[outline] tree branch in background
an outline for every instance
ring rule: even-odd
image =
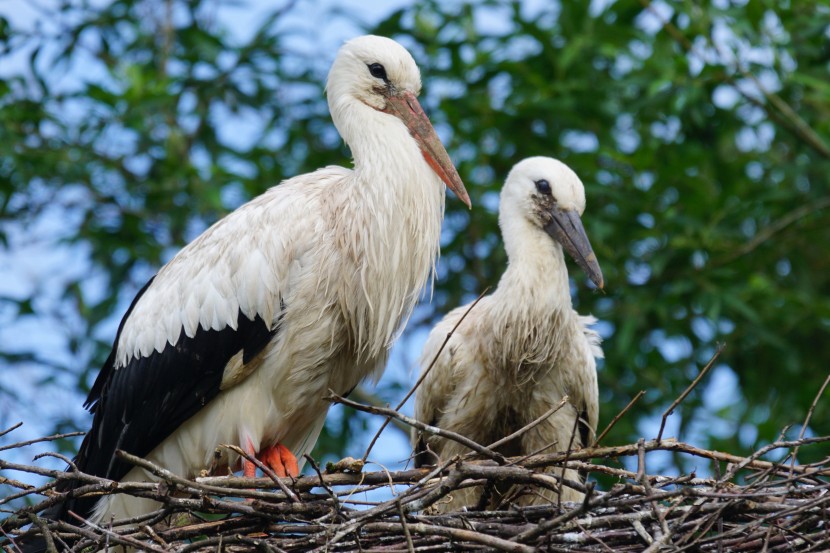
[[[794,223],[813,213],[830,207],[830,196],[826,196],[813,202],[799,206],[759,231],[754,237],[743,245],[727,255],[721,258],[712,261],[711,266],[719,266],[727,264],[738,258],[750,253],[775,235]]]
[[[830,159],[830,149],[808,123],[804,121],[792,107],[778,95],[766,89],[753,73],[744,68],[736,58],[732,71],[738,73],[745,78],[751,80],[768,103],[762,103],[742,89],[731,75],[726,74],[724,80],[734,87],[746,100],[763,109],[772,118],[776,120],[810,146],[822,157]],[[649,11],[660,23],[662,27],[683,49],[687,54],[694,55],[705,65],[707,61],[704,56],[696,51],[692,42],[675,26],[669,21],[665,20],[655,8],[650,0],[640,0],[641,5]],[[726,59],[717,42],[710,37],[709,41],[717,50],[724,64]],[[777,114],[770,106],[778,110]]]

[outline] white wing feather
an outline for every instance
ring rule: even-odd
[[[314,213],[319,214],[319,194],[309,193],[310,188],[321,192],[331,183],[348,175],[350,171],[337,167],[327,167],[301,179],[291,179],[263,194],[221,220],[184,248],[159,271],[151,285],[137,303],[124,325],[117,345],[116,366],[123,367],[132,357],[147,356],[154,351],[162,351],[167,344],[175,344],[183,330],[188,337],[194,337],[198,328],[220,330],[228,326],[236,329],[239,310],[249,318],[259,315],[268,325],[273,324],[280,311],[280,296],[289,293],[289,269],[304,252],[291,247],[278,238],[281,234],[309,237],[302,243],[307,247],[318,242],[321,237],[315,238]]]

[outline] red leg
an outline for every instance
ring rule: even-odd
[[[256,474],[256,465],[244,458],[242,460],[243,476],[247,478],[254,478]],[[248,439],[245,451],[251,456],[256,456],[256,451],[252,442]]]
[[[296,458],[289,449],[280,443],[275,444],[275,445],[265,448],[257,454],[257,459],[273,470],[276,475],[280,477],[290,476],[295,477],[299,475],[298,462]]]

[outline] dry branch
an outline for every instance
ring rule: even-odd
[[[93,526],[77,520],[55,522],[37,515],[61,498],[52,483],[37,487],[22,483],[28,473],[67,479],[67,474],[0,460],[0,467],[10,473],[0,484],[12,497],[29,499],[30,505],[11,511],[8,499],[0,502],[7,516],[0,524],[0,543],[10,552],[21,537],[46,533],[57,550],[98,551],[117,543],[159,552],[224,551],[350,552],[355,551],[456,551],[460,550],[539,551],[820,551],[830,548],[830,465],[790,465],[788,453],[828,444],[830,436],[776,442],[747,457],[703,449],[671,439],[651,440],[626,445],[504,459],[483,445],[485,458],[464,457],[446,460],[441,466],[393,472],[323,473],[281,479],[278,487],[272,478],[211,477],[186,480],[143,460],[122,454],[123,458],[145,467],[160,480],[153,483],[117,483],[74,472],[71,477],[83,483],[74,495],[124,493],[158,500],[159,511],[134,519]],[[563,468],[614,476],[619,483],[602,492],[587,486],[587,499],[581,504],[552,504],[530,507],[510,506],[501,511],[469,511],[437,515],[424,514],[424,509],[460,488],[497,482],[557,488]],[[699,478],[694,475],[649,474],[647,459],[655,451],[671,451],[686,457],[731,463],[723,477]],[[637,473],[619,467],[619,457],[640,459]],[[368,501],[364,494],[382,487],[389,489],[388,499]],[[768,462],[760,457],[779,449],[783,463]],[[380,409],[377,416],[396,417],[390,410]],[[557,467],[544,475],[539,469]]]

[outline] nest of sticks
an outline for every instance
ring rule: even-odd
[[[347,459],[321,469],[310,459],[311,475],[280,479],[260,465],[267,477],[252,479],[229,476],[206,476],[190,481],[121,451],[118,455],[155,473],[158,483],[121,483],[75,472],[68,473],[4,461],[1,454],[33,442],[21,442],[0,448],[0,459],[3,519],[0,523],[0,546],[16,553],[18,540],[43,534],[51,551],[100,551],[118,544],[152,552],[241,551],[446,551],[479,550],[512,551],[823,551],[830,548],[829,460],[807,465],[794,462],[800,450],[826,447],[830,437],[803,438],[809,415],[798,440],[774,442],[747,457],[703,449],[672,439],[641,440],[632,444],[505,459],[492,447],[466,443],[475,454],[448,460],[439,466],[411,470],[367,472],[362,460]],[[98,525],[83,520],[51,521],[39,515],[65,496],[54,490],[58,481],[69,478],[82,483],[72,494],[128,494],[156,499],[163,507],[144,517]],[[531,494],[533,489],[575,486],[586,494],[583,502],[519,507],[506,499],[497,509],[435,514],[435,506],[462,487],[481,486],[487,488],[511,483]],[[693,459],[697,465],[712,464],[714,477],[699,478],[694,473],[668,476],[648,471],[649,454],[658,450]],[[392,409],[369,406],[334,396],[333,400],[370,413],[460,440],[465,438],[417,422]],[[603,491],[590,479],[586,485],[561,479],[567,466],[583,473],[608,475],[615,483]],[[25,483],[21,472],[55,479],[40,488]],[[679,400],[664,413],[664,422]]]
[[[367,405],[332,394],[328,399],[385,419],[361,460],[348,458],[320,469],[313,458],[306,456],[313,473],[297,478],[281,478],[236,446],[226,446],[257,465],[266,476],[257,479],[206,475],[191,481],[119,449],[116,455],[155,474],[156,482],[117,482],[79,472],[69,459],[54,453],[40,454],[64,460],[71,469],[66,472],[10,462],[1,457],[14,449],[80,434],[65,434],[0,446],[0,519],[0,547],[9,552],[20,552],[19,543],[42,535],[49,551],[100,551],[116,546],[159,553],[209,551],[327,552],[414,551],[669,551],[830,551],[830,456],[826,455],[830,437],[804,437],[815,408],[830,382],[829,374],[809,409],[797,439],[772,442],[747,457],[705,449],[673,439],[662,439],[667,419],[707,373],[723,349],[722,345],[698,375],[664,412],[657,438],[609,448],[600,445],[613,427],[645,393],[639,392],[598,436],[590,448],[507,458],[498,452],[498,446],[535,427],[568,401],[567,397],[540,418],[489,446],[403,415],[399,410],[423,380],[423,376],[395,409]],[[457,441],[471,450],[469,455],[446,460],[438,466],[400,471],[363,471],[365,463],[378,436],[390,422]],[[75,521],[55,521],[41,515],[50,507],[70,496],[121,494],[155,499],[162,507],[142,517],[96,524],[69,512]],[[495,488],[510,489],[496,509],[472,508],[458,512],[443,512],[437,507],[457,490],[478,485],[489,498]],[[712,464],[711,476],[654,474],[647,469],[649,453],[665,452],[694,461],[691,465]],[[582,503],[546,502],[542,505],[520,506],[512,501],[542,488],[557,491],[566,485],[585,493]],[[566,469],[605,477],[614,483],[602,490],[590,479],[587,484],[564,479]],[[50,482],[40,487],[25,483],[25,474],[51,478]],[[798,464],[798,455],[811,448],[818,463]],[[58,492],[58,485],[68,479],[78,483],[71,492]],[[10,435],[20,424],[0,432],[0,437]]]

